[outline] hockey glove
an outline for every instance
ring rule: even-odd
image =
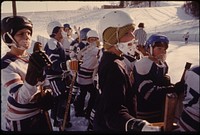
[[[184,92],[185,91],[185,87],[183,86],[185,86],[184,81],[179,81],[181,82],[177,82],[174,86],[175,93],[177,93],[177,95],[178,95]]]
[[[53,108],[54,100],[54,98],[51,90],[50,89],[46,89],[43,94],[40,100],[38,101],[39,107],[40,108],[45,111],[49,111],[48,110]]]
[[[41,49],[39,45],[38,46],[34,46],[34,51],[31,55],[29,59],[29,63],[25,79],[27,83],[33,86],[37,84],[39,81],[43,81],[45,78],[43,72],[45,67],[50,67],[52,63],[51,62],[47,55],[46,55],[44,51],[41,51]]]
[[[138,132],[145,131],[150,131],[154,132],[157,131],[161,131],[161,128],[158,126],[153,126],[148,122],[146,120],[138,119],[132,118],[134,119],[132,119],[128,121],[127,121],[125,129],[125,131],[131,131],[136,132],[134,131]]]
[[[37,103],[39,108],[45,111],[47,111],[53,107],[54,99],[52,92],[52,91],[51,89],[48,89],[44,90],[41,94],[41,91],[39,91],[33,95],[30,101],[30,102],[35,103]]]
[[[161,86],[167,86],[171,85],[171,81],[170,76],[166,75],[161,79]]]

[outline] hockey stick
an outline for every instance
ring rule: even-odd
[[[182,112],[183,108],[183,103],[182,102],[184,98],[184,92],[183,92],[179,94],[178,97],[176,108],[175,117],[176,119],[180,119],[179,118]],[[186,62],[185,68],[180,81],[183,82],[184,82],[184,77],[187,70],[190,69],[190,68],[192,64],[193,63]]]
[[[65,126],[67,123],[67,118],[68,114],[71,101],[72,96],[72,92],[76,77],[77,73],[75,70],[74,73],[70,87],[69,92],[68,98],[65,111],[64,116],[63,123],[59,129],[61,130],[59,131],[64,131],[65,127]]]
[[[49,115],[48,111],[45,111],[41,110],[44,112],[48,125],[50,131],[53,131],[51,120]],[[45,93],[44,92],[42,85],[40,85],[41,96],[43,97]]]
[[[44,112],[48,125],[50,131],[53,131],[51,120],[49,115],[48,111],[41,110]],[[34,45],[33,52],[38,52],[36,51],[44,52],[42,49],[42,44],[40,42],[36,42]],[[49,58],[45,55],[43,55],[44,60],[45,59],[47,67],[50,67],[52,63]],[[41,98],[45,95],[45,91],[43,90],[43,86],[41,85],[39,86],[41,94]]]
[[[182,111],[183,104],[182,103],[182,102],[184,98],[184,92],[179,95],[178,95],[175,93],[170,93],[166,95],[165,107],[164,122],[164,131],[171,131],[173,130],[175,126],[174,124],[174,120],[177,116],[179,118]],[[191,66],[191,63],[187,62],[186,63],[185,68],[180,81],[184,81],[184,77],[187,69],[188,70]]]

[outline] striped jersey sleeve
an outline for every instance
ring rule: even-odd
[[[38,113],[40,109],[37,109],[37,104],[33,103],[30,103],[30,100],[33,94],[37,91],[37,87],[29,85],[25,80],[26,73],[28,66],[28,58],[26,59],[21,59],[15,56],[8,53],[1,59],[1,67],[2,81],[1,81],[3,88],[2,90],[6,90],[8,93],[7,103],[6,114],[5,112],[6,117],[7,117],[12,120],[18,120],[26,118],[34,115]]]

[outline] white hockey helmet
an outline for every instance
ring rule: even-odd
[[[48,35],[52,35],[53,29],[56,27],[63,27],[61,23],[57,21],[54,21],[50,22],[47,26],[47,31]]]
[[[105,43],[106,42],[113,45],[117,43],[122,36],[124,36],[125,32],[126,32],[132,28],[133,30],[135,29],[134,25],[133,20],[129,14],[123,11],[119,10],[115,10],[108,13],[101,18],[97,28],[98,30],[99,36],[101,41]],[[121,28],[121,33],[120,31]],[[110,28],[112,29],[109,29]]]
[[[94,37],[99,38],[98,33],[94,30],[90,30],[89,32],[88,30],[87,37],[87,38]]]

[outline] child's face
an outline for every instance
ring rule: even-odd
[[[154,47],[153,50],[153,55],[154,57],[160,59],[164,59],[162,58],[166,56],[166,48],[161,46],[159,47]]]
[[[23,47],[25,50],[29,48],[30,48],[31,44],[31,39],[32,35],[31,37],[31,31],[29,29],[25,28],[20,30],[14,35],[15,42],[16,41],[19,46],[19,47]]]

